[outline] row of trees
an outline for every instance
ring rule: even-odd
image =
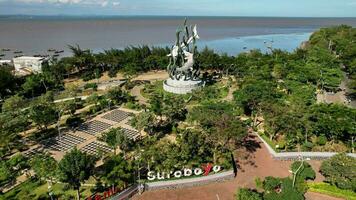
[[[37,178],[46,181],[51,185],[60,182],[68,184],[73,189],[77,191],[77,200],[81,199],[80,189],[82,184],[91,177],[96,178],[99,182],[105,184],[101,187],[116,186],[120,188],[132,183],[134,176],[132,163],[122,158],[122,155],[115,155],[105,160],[103,165],[97,169],[96,164],[97,158],[91,156],[76,149],[73,149],[64,156],[62,160],[59,163],[47,154],[41,154],[37,155],[31,159],[30,164],[33,170],[35,171]]]
[[[354,39],[354,29],[347,26],[341,26],[332,28],[322,29],[311,36],[309,48],[305,49],[299,49],[292,53],[279,50],[274,50],[269,54],[263,54],[257,50],[235,56],[229,56],[225,54],[220,55],[207,48],[197,53],[196,61],[203,70],[216,70],[226,74],[241,76],[252,75],[267,78],[274,77],[278,79],[298,81],[304,83],[311,83],[321,88],[336,91],[338,88],[342,75],[339,65],[343,63],[351,78],[354,76],[355,60],[353,50],[355,48]],[[78,46],[69,46],[74,56],[64,58],[50,62],[50,64],[43,67],[43,73],[31,75],[24,80],[15,78],[9,74],[9,70],[3,69],[0,73],[0,78],[5,79],[0,87],[0,91],[3,96],[16,93],[18,90],[28,97],[37,96],[49,90],[59,90],[63,89],[63,79],[72,76],[79,76],[86,80],[95,79],[100,77],[102,73],[108,71],[110,76],[116,76],[116,73],[120,71],[126,74],[134,74],[151,70],[160,69],[165,69],[168,63],[168,59],[166,55],[170,52],[169,48],[151,47],[146,46],[136,47],[129,47],[122,50],[112,49],[96,54],[86,49],[82,49]]]
[[[248,54],[241,54],[235,58],[240,62],[239,66],[244,66],[243,70],[236,73],[241,79],[241,89],[234,92],[234,102],[244,110],[245,115],[251,116],[255,129],[262,121],[265,134],[272,140],[276,142],[281,149],[294,150],[298,145],[307,150],[315,149],[319,151],[345,151],[344,144],[350,149],[354,148],[354,143],[356,122],[355,118],[356,114],[355,109],[340,105],[315,104],[317,92],[334,91],[340,90],[339,86],[343,77],[342,64],[352,80],[352,62],[346,62],[347,59],[355,59],[350,51],[354,48],[355,29],[345,26],[322,29],[311,36],[308,47],[304,49],[297,49],[293,54],[277,50],[273,50],[271,54],[262,54],[256,51]],[[340,51],[347,51],[343,58],[339,53]],[[326,148],[320,150],[319,146],[323,146],[329,141]],[[336,147],[338,142],[343,143],[340,147]]]
[[[55,125],[53,128],[60,130],[61,120],[64,115],[69,115],[69,119],[67,121],[67,125],[71,128],[81,122],[81,114],[75,114],[77,109],[82,107],[81,101],[71,100],[55,103],[54,102],[54,96],[52,92],[48,92],[33,101],[29,103],[26,99],[19,95],[15,95],[5,100],[2,106],[2,111],[0,114],[0,137],[2,141],[0,147],[1,157],[3,157],[9,153],[10,153],[13,148],[21,149],[23,146],[19,133],[24,131],[32,127],[36,127],[42,134],[39,139],[47,138],[53,135],[46,136],[46,133],[51,125]],[[134,101],[134,99],[126,92],[118,88],[112,88],[106,94],[101,96],[95,95],[90,96],[86,101],[87,105],[92,105],[87,114],[94,114],[103,109],[109,109],[117,105],[120,105],[127,102]],[[84,117],[89,117],[83,114],[82,114]]]
[[[246,123],[240,120],[238,114],[242,112],[237,107],[230,103],[210,102],[187,109],[187,103],[182,96],[174,95],[157,91],[150,95],[149,104],[145,111],[139,114],[131,121],[133,126],[140,131],[144,130],[152,136],[141,141],[136,148],[138,154],[142,156],[142,161],[147,168],[162,171],[166,171],[199,165],[203,163],[213,163],[220,164],[227,168],[231,168],[231,152],[237,148],[241,141],[247,134]],[[165,134],[169,134],[175,139],[167,139]],[[186,126],[191,127],[186,130]]]

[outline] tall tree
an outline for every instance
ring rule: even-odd
[[[0,67],[0,99],[4,99],[4,97],[14,92],[14,91],[16,87],[16,83],[15,78],[11,73],[11,71],[4,68],[5,67]]]
[[[134,178],[134,173],[132,163],[124,159],[123,155],[119,154],[109,158],[109,159],[105,160],[105,161],[102,167],[103,171],[103,174],[99,174],[103,177],[105,183],[109,184],[113,186],[121,187],[125,187],[128,184],[132,183]]]
[[[34,171],[37,177],[42,178],[49,181],[49,182],[53,182],[54,178],[56,178],[58,170],[58,164],[56,160],[48,154],[37,154],[31,159],[30,163],[31,167]]]
[[[77,149],[74,149],[64,155],[63,159],[59,162],[60,180],[66,183],[68,183],[71,187],[77,191],[77,199],[80,200],[80,191],[81,183],[89,179],[90,176],[93,175],[94,170],[95,166],[96,160],[95,158],[85,153],[83,153]]]
[[[212,146],[214,155],[213,156],[215,164],[217,161],[217,157],[219,152],[230,151],[234,150],[238,142],[242,139],[247,135],[247,130],[244,124],[235,114],[236,111],[231,104],[225,103],[213,103],[196,107],[189,113],[190,117],[194,122],[198,122],[201,127],[204,131],[205,137],[208,143]]]
[[[122,150],[124,154],[131,149],[133,144],[132,142],[121,128],[114,128],[109,131],[103,134],[101,140],[105,141],[108,145],[115,149],[114,151],[116,155],[117,148],[120,147],[120,150]]]
[[[41,103],[33,105],[30,108],[29,114],[29,118],[35,123],[40,130],[47,130],[48,126],[56,122],[57,122],[58,117],[57,116],[57,111],[52,104],[48,103]]]

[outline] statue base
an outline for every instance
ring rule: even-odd
[[[170,92],[176,94],[185,94],[190,93],[194,90],[198,89],[204,86],[204,82],[200,80],[174,80],[170,78],[163,82],[163,87],[165,91]]]

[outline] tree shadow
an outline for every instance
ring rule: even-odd
[[[261,148],[261,143],[256,140],[256,136],[252,135],[248,135],[247,137],[242,140],[239,144],[240,147],[238,151],[236,152],[235,153],[235,158],[239,158],[235,160],[235,164],[238,170],[242,172],[244,172],[245,171],[243,167],[244,166],[250,166],[256,168],[257,168],[257,166],[254,160],[255,160],[255,156],[253,153],[257,151],[257,149]]]
[[[245,139],[241,141],[241,147],[245,148],[249,153],[253,153],[257,151],[257,149],[260,149],[261,147],[261,143],[256,140],[256,136],[252,135],[248,135]]]

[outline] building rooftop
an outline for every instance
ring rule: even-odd
[[[11,63],[13,61],[9,60],[0,60],[0,64],[5,63]]]
[[[22,57],[12,58],[15,60],[35,60],[39,61],[45,59],[45,57],[39,57],[25,56],[20,56]]]

